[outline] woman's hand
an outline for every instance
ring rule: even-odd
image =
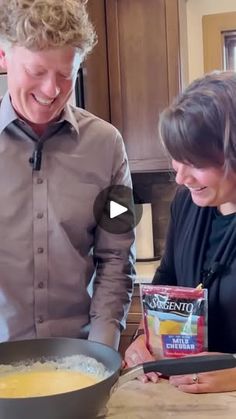
[[[227,369],[188,375],[173,376],[169,378],[169,383],[184,392],[191,393],[210,393],[221,392],[232,391],[236,390],[236,368],[230,368],[232,369]],[[212,353],[207,353],[208,355],[212,355]],[[207,355],[204,351],[203,355]]]
[[[145,343],[145,335],[140,335],[128,348],[125,353],[125,367],[127,368],[146,362],[154,361],[155,359],[152,355],[148,350]],[[145,375],[142,375],[138,377],[139,380],[144,383],[148,382],[149,380],[155,383],[158,381],[158,374],[157,374],[153,372]]]

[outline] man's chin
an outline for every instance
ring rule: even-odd
[[[60,119],[61,115],[61,111],[58,113],[54,114],[50,116],[47,115],[49,114],[43,115],[39,115],[36,119],[33,115],[29,117],[26,121],[28,121],[29,124],[40,125],[46,125],[54,122]]]

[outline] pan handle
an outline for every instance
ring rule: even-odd
[[[119,386],[130,380],[137,378],[140,375],[145,374],[151,372],[157,372],[162,374],[166,376],[179,375],[189,374],[217,370],[232,368],[236,367],[236,354],[217,354],[215,355],[210,355],[188,356],[182,358],[172,359],[164,359],[156,361],[144,363],[128,369],[122,371],[122,374],[118,381]]]
[[[182,358],[172,359],[164,359],[159,361],[144,363],[143,366],[143,370],[145,374],[152,371],[160,373],[167,376],[187,374],[203,372],[216,370],[225,369],[236,367],[236,355],[232,354],[218,354],[214,355],[187,356]]]

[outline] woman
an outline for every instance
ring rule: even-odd
[[[172,158],[172,165],[175,172],[177,185],[181,185],[171,206],[171,214],[164,256],[153,280],[153,284],[159,284],[195,287],[201,284],[208,289],[208,352],[236,352],[236,329],[235,325],[236,311],[236,74],[232,72],[215,72],[195,81],[162,113],[160,120],[160,134],[165,147]],[[190,375],[170,377],[169,382],[184,392],[195,393],[229,391],[236,390],[236,369],[213,371],[191,376]],[[154,359],[146,348],[144,334],[139,335],[126,351],[125,358],[126,364],[129,366]],[[155,383],[158,379],[157,375],[153,373],[141,378],[145,383],[149,379]]]

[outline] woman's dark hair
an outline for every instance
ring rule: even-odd
[[[164,110],[160,116],[159,127],[160,135],[163,143],[168,152],[173,159],[180,162],[192,164],[197,167],[221,166],[225,165],[226,170],[231,170],[236,171],[236,73],[229,71],[224,71],[220,72],[214,72],[194,81],[173,101],[172,105]]]

